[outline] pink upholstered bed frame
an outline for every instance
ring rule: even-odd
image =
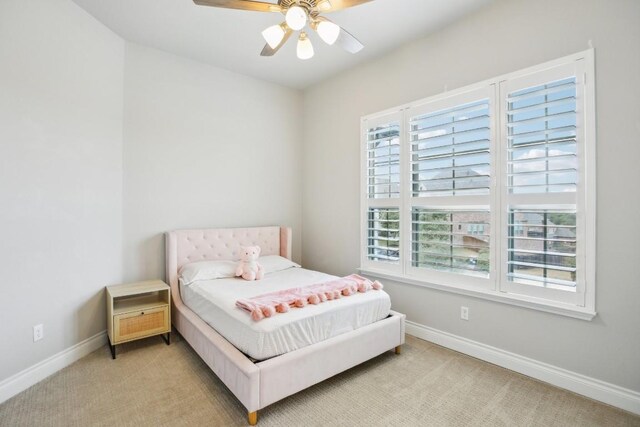
[[[257,421],[257,411],[271,404],[385,352],[395,348],[398,354],[405,337],[405,315],[394,312],[387,318],[351,332],[260,362],[254,363],[181,302],[177,275],[180,267],[190,262],[206,260],[236,260],[240,246],[259,245],[262,249],[261,255],[279,255],[291,259],[292,229],[283,227],[257,227],[255,228],[182,230],[166,232],[166,274],[171,288],[173,305],[172,324],[203,360],[224,383],[247,409],[249,424],[254,425]]]

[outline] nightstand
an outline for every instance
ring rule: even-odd
[[[107,301],[107,329],[112,358],[116,359],[116,345],[157,335],[166,334],[163,338],[168,346],[170,342],[171,322],[171,299],[169,286],[160,280],[152,280],[127,284],[115,285],[106,287]]]

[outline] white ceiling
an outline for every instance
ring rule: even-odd
[[[365,45],[365,49],[354,55],[345,52],[338,46],[327,46],[315,34],[310,34],[316,53],[312,59],[303,62],[296,57],[294,36],[274,57],[263,57],[259,55],[265,43],[261,35],[262,30],[283,20],[282,14],[266,13],[197,6],[190,0],[73,0],[124,39],[240,73],[294,88],[303,88],[336,74],[359,63],[380,55],[411,40],[432,32],[489,3],[492,0],[377,0],[327,15],[332,20],[349,31]]]

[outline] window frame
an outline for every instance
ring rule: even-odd
[[[462,294],[586,320],[595,318],[596,238],[596,172],[595,73],[593,48],[578,53],[450,91],[362,117],[361,126],[361,273],[398,282]],[[576,81],[580,80],[584,102],[579,105],[585,109],[579,115],[584,125],[580,127],[583,141],[578,143],[579,181],[580,188],[576,190],[577,240],[582,242],[576,250],[576,256],[582,258],[582,267],[575,273],[581,275],[581,288],[576,287],[575,298],[548,299],[555,292],[523,292],[507,280],[506,251],[508,235],[507,193],[506,122],[506,96],[505,83],[520,79],[545,80],[541,75],[570,64],[576,67]],[[450,108],[465,103],[452,100],[473,98],[472,94],[480,93],[484,90],[490,93],[491,153],[490,181],[492,188],[488,197],[490,201],[490,268],[489,279],[439,271],[412,266],[411,246],[412,242],[412,208],[446,206],[445,201],[437,201],[441,197],[451,199],[457,196],[414,197],[411,188],[411,153],[409,137],[410,119],[430,109],[437,112],[436,105]],[[388,121],[388,117],[400,118],[400,197],[396,199],[367,199],[366,134],[373,124]],[[368,209],[375,206],[400,208],[400,257],[398,264],[392,265],[368,260],[366,248]],[[545,203],[551,206],[567,200],[552,194]],[[481,203],[471,207],[487,206]]]

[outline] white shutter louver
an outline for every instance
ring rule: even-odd
[[[567,210],[523,209],[512,209],[509,213],[509,225],[508,248],[509,255],[508,268],[508,276],[510,280],[524,284],[566,290],[576,287],[576,211]]]
[[[400,252],[400,245],[399,208],[369,208],[367,216],[367,256],[369,260],[393,263],[398,263]]]
[[[381,125],[368,129],[366,154],[367,160],[367,198],[395,198],[399,197],[400,173],[400,126],[399,122],[392,122],[387,124]]]
[[[414,197],[466,195],[489,195],[490,179],[490,107],[488,98],[452,108],[410,118],[411,167],[412,173],[411,185]]]
[[[507,101],[508,128],[509,170],[508,184],[510,193],[575,192],[577,183],[576,122],[577,117],[576,104],[576,78],[572,77],[561,80],[509,93]]]
[[[413,207],[412,212],[412,266],[481,277],[488,277],[489,273],[490,243],[490,212],[486,210],[452,210],[421,208]]]

